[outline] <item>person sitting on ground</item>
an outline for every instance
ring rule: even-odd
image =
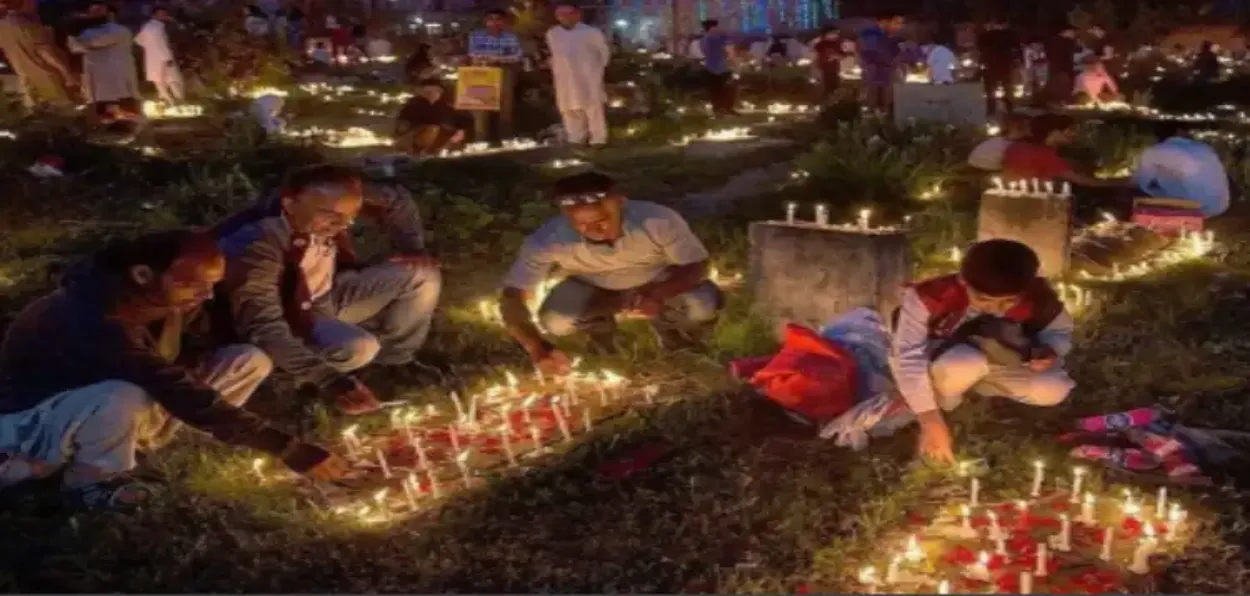
[[[609,176],[593,171],[565,177],[555,182],[551,196],[562,212],[528,237],[506,278],[499,304],[506,328],[541,370],[557,374],[568,369],[570,359],[543,337],[527,303],[556,267],[567,277],[555,286],[539,308],[536,321],[551,336],[566,336],[581,331],[590,333],[592,345],[608,352],[615,348],[616,314],[627,313],[650,319],[664,349],[693,347],[718,316],[723,304],[722,292],[708,277],[708,251],[676,211],[654,203],[627,200]]]
[[[459,125],[457,115],[454,109],[445,99],[445,90],[440,79],[425,79],[418,84],[416,94],[405,103],[398,116],[394,132],[394,144],[397,149],[415,155],[436,155],[444,149],[452,149],[463,142],[465,136],[464,127]]]
[[[1077,76],[1074,91],[1078,103],[1098,103],[1119,101],[1121,97],[1118,86],[1114,79],[1107,71],[1105,65],[1100,59],[1091,56],[1085,60],[1086,68]]]
[[[955,409],[971,389],[982,395],[1007,397],[1034,406],[1054,406],[1064,401],[1076,384],[1063,369],[1063,358],[1072,348],[1073,321],[1058,296],[1045,279],[1038,276],[1039,259],[1031,248],[1014,240],[996,239],[978,243],[968,250],[960,265],[959,273],[927,279],[904,291],[892,332],[891,369],[901,397],[917,416],[920,424],[919,452],[922,456],[946,463],[953,462],[952,438],[942,411]]]
[[[267,135],[276,135],[281,133],[285,127],[285,121],[280,115],[286,101],[282,96],[275,94],[265,94],[253,100],[249,106],[249,113],[258,126],[262,128]]]
[[[945,40],[940,40],[935,38],[920,46],[920,52],[923,57],[930,79],[930,83],[943,85],[954,84],[955,80],[954,76],[958,61],[956,56]]]
[[[150,488],[127,475],[136,466],[136,448],[158,448],[184,422],[223,441],[268,452],[294,470],[317,480],[336,480],[346,473],[346,463],[322,448],[300,441],[241,408],[272,369],[271,361],[259,348],[243,344],[218,347],[200,358],[188,357],[183,347],[183,331],[225,272],[225,260],[210,233],[175,229],[109,245],[68,272],[59,289],[25,307],[7,329],[0,354],[0,488],[63,470],[62,486],[72,504],[89,508],[125,507],[150,496]]]
[[[1076,138],[1077,124],[1074,119],[1066,115],[1047,113],[1033,118],[1030,124],[1030,134],[1028,138],[1011,143],[1003,153],[1002,170],[1005,177],[1011,180],[1028,180],[1059,181],[1090,188],[1128,188],[1134,186],[1129,178],[1103,179],[1077,172],[1069,162],[1059,154],[1059,147],[1071,144]]]
[[[1002,171],[1003,165],[1003,160],[1006,150],[1013,143],[1028,138],[1030,134],[1031,117],[1023,113],[1016,112],[1006,114],[1002,121],[1002,134],[987,139],[976,146],[969,155],[968,164],[980,171],[989,173]]]
[[[1194,80],[1198,83],[1212,83],[1218,81],[1221,76],[1221,67],[1217,56],[1214,50],[1214,44],[1209,41],[1203,41],[1200,50],[1197,55],[1194,62]]]
[[[430,54],[431,50],[431,46],[427,43],[422,43],[418,44],[412,55],[407,59],[404,65],[404,73],[410,83],[419,83],[428,78],[434,77],[437,73],[437,69]]]
[[[292,171],[276,195],[261,200],[258,205],[226,220],[216,228],[229,264],[223,287],[234,329],[243,338],[264,350],[281,370],[293,376],[298,383],[330,390],[335,405],[346,414],[361,414],[377,410],[381,405],[369,388],[350,373],[372,363],[402,369],[414,364],[414,354],[425,343],[443,284],[438,262],[425,252],[422,223],[413,198],[399,186],[366,185],[357,170],[339,165],[317,164]],[[362,267],[357,263],[349,228],[361,212],[388,229],[394,252],[385,262]]]
[[[1228,208],[1230,200],[1229,177],[1218,155],[1210,145],[1183,135],[1182,126],[1174,121],[1160,121],[1153,127],[1158,143],[1144,150],[1138,158],[1133,177],[1140,189],[1151,196],[1189,200],[1198,203],[1204,216],[1211,217],[1224,213]]]

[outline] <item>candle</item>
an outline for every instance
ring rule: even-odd
[[[1008,554],[1006,547],[1005,536],[1001,534],[994,539],[995,543],[995,554],[1006,557]]]
[[[828,223],[828,206],[822,203],[815,206],[815,223],[819,226],[826,226]]]
[[[786,223],[792,226],[795,222],[797,208],[797,203],[792,201],[786,203]]]
[[[909,561],[914,562],[918,562],[925,559],[925,552],[920,548],[918,540],[915,534],[911,534],[908,539],[905,552],[905,558]]]
[[[1032,487],[1030,495],[1034,498],[1040,497],[1042,485],[1044,478],[1045,463],[1040,460],[1034,461],[1034,470],[1035,470]]]
[[[259,481],[263,483],[266,479],[263,469],[265,462],[263,458],[258,458],[253,460],[252,465],[252,471]]]
[[[1167,538],[1168,542],[1176,540],[1185,517],[1184,512],[1180,507],[1178,503],[1172,502],[1167,518],[1168,524],[1168,529]]]
[[[971,509],[969,505],[961,505],[962,529],[966,532],[976,531],[972,528],[971,520]]]
[[[1048,546],[1043,542],[1037,543],[1036,560],[1036,564],[1035,575],[1038,577],[1046,577],[1048,573],[1048,563],[1049,559],[1048,552]]]
[[[899,555],[895,555],[891,560],[887,568],[887,572],[885,582],[887,585],[897,583],[898,581],[899,570],[903,557]]]
[[[420,467],[427,470],[429,469],[429,462],[420,437],[414,437],[412,444],[417,456]]]
[[[342,436],[344,444],[348,451],[348,458],[354,458],[358,457],[360,448],[361,447],[359,439],[356,437],[357,425],[353,425],[342,431]]]
[[[458,454],[455,461],[460,472],[464,483],[466,487],[471,486],[471,477],[469,468],[467,462],[472,452],[470,449],[466,449]]]
[[[1122,506],[1125,516],[1132,518],[1136,518],[1141,511],[1141,505],[1136,500],[1134,496],[1130,493],[1128,493]]]
[[[519,397],[519,388],[518,390],[519,383],[517,377],[510,371],[505,371],[506,384],[507,384],[513,397]]]
[[[377,458],[384,477],[388,479],[392,477],[391,471],[383,451],[380,447],[375,449]]]
[[[511,429],[510,425],[504,425],[499,428],[499,432],[501,439],[501,443],[510,466],[515,467],[518,465],[517,464],[510,437],[511,433]]]
[[[992,178],[992,182],[996,190],[1003,190],[1004,186],[1003,181],[1001,177],[996,176]]]
[[[457,420],[463,420],[466,415],[464,407],[457,393],[453,391],[448,395],[453,404],[457,415]]]
[[[418,507],[416,495],[419,490],[419,485],[414,473],[410,473],[403,481],[402,486],[405,497],[411,510],[416,511]]]
[[[976,507],[979,505],[979,498],[980,486],[979,479],[975,476],[971,478],[970,495],[970,507]]]
[[[869,227],[870,218],[871,214],[871,210],[867,209],[864,209],[859,212],[858,225],[861,230],[867,230]]]
[[[427,475],[430,483],[432,494],[434,498],[441,498],[442,495],[441,486],[433,469],[427,469]]]
[[[1053,182],[1049,180],[1045,182],[1045,189],[1047,194],[1054,194],[1054,187]]]
[[[1079,521],[1084,524],[1093,525],[1096,523],[1095,512],[1096,497],[1092,493],[1086,492],[1083,501]]]
[[[1158,489],[1155,513],[1155,519],[1160,521],[1164,519],[1164,513],[1166,509],[1167,501],[1167,490],[1166,486],[1162,486]]]
[[[572,437],[565,417],[561,410],[559,402],[559,398],[555,398],[552,409],[557,425],[565,441],[570,441]]]
[[[975,579],[983,581],[989,579],[989,571],[988,567],[989,561],[989,554],[985,551],[979,551],[976,563],[968,570],[968,575]]]
[[[402,420],[405,437],[410,444],[414,441],[415,437],[413,430],[413,424],[420,418],[420,414],[414,411],[407,411]]]
[[[1060,513],[1061,528],[1058,540],[1055,549],[1061,552],[1067,552],[1071,550],[1071,521],[1069,517],[1066,513]]]
[[[471,395],[467,418],[467,422],[472,423],[476,423],[477,419],[478,405],[479,399],[477,393]]]
[[[989,511],[987,514],[990,524],[989,535],[988,537],[992,540],[999,540],[1004,537],[997,514],[993,511]]]
[[[868,566],[861,569],[858,575],[858,581],[867,587],[867,594],[875,594],[878,581],[876,574],[876,568],[873,566]]]
[[[1112,547],[1114,536],[1114,528],[1108,527],[1104,529],[1101,551],[1099,558],[1106,562],[1112,562]]]
[[[952,247],[950,251],[950,260],[957,263],[962,260],[962,253],[960,247]]]
[[[576,395],[576,385],[575,380],[574,373],[571,372],[564,377],[564,381],[566,392],[571,396]]]
[[[448,436],[454,451],[460,451],[460,438],[457,430],[455,424],[448,424]]]
[[[949,580],[943,580],[938,584],[937,591],[938,594],[950,594],[950,584]]]
[[[1071,188],[1069,182],[1063,182],[1061,195],[1066,196],[1070,196],[1071,192]]]
[[[1138,575],[1150,573],[1149,558],[1154,552],[1156,544],[1153,527],[1150,523],[1144,526],[1146,536],[1140,540],[1139,544],[1133,554],[1132,560],[1128,570]]]
[[[600,381],[596,384],[600,398],[600,407],[605,406],[608,398],[606,387],[606,375],[601,374]]]
[[[538,382],[540,386],[545,386],[546,382],[545,376],[540,367],[536,366],[534,368],[535,373],[535,377]]]
[[[1022,571],[1019,575],[1019,594],[1026,595],[1031,594],[1033,581],[1033,574],[1027,571]]]
[[[588,433],[593,430],[593,418],[592,413],[588,405],[584,407],[582,412],[584,427],[584,431]]]
[[[1016,507],[1018,511],[1018,525],[1024,526],[1023,525],[1027,524],[1028,518],[1028,502],[1023,500],[1016,500]]]
[[[384,488],[375,493],[373,499],[384,519],[389,520],[390,518],[390,510],[386,499],[389,489]]]
[[[1073,468],[1073,485],[1071,495],[1069,502],[1075,504],[1080,502],[1080,498],[1083,477],[1086,471],[1085,467],[1077,466]]]
[[[625,383],[625,379],[611,370],[601,371],[601,375],[605,382],[613,391],[613,397],[617,400],[621,399],[621,395],[622,387]]]

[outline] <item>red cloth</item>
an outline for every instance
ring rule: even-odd
[[[818,423],[830,420],[846,411],[853,405],[856,388],[856,374],[854,356],[843,347],[825,339],[814,331],[799,325],[787,324],[782,349],[765,367],[754,374],[750,382],[771,400]]]
[[[929,327],[932,338],[948,338],[963,320],[969,305],[969,298],[966,287],[959,280],[958,275],[953,274],[929,279],[916,284],[913,288],[929,312]],[[1018,302],[1004,314],[1003,318],[1022,324],[1036,332],[1046,327],[1063,309],[1062,302],[1046,280],[1039,277],[1031,283]]]
[[[1004,177],[1012,179],[1030,179],[1053,180],[1064,176],[1073,170],[1072,166],[1063,158],[1059,154],[1056,148],[1023,141],[1010,144],[1004,152],[1002,165]]]

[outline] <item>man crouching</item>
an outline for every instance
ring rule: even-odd
[[[120,242],[101,251],[66,275],[61,288],[26,307],[9,327],[0,350],[0,487],[63,470],[63,487],[71,503],[89,508],[109,508],[136,504],[150,495],[150,489],[125,474],[134,467],[137,446],[162,442],[181,421],[231,444],[255,448],[276,456],[294,470],[316,479],[337,479],[346,472],[346,463],[321,448],[302,442],[240,408],[273,368],[269,358],[256,347],[241,344],[222,347],[185,366],[181,346],[184,324],[209,296],[225,270],[225,260],[210,233],[169,231]]]
[[[505,280],[499,306],[507,329],[542,370],[557,374],[568,371],[569,358],[542,337],[528,305],[530,297],[555,269],[567,277],[555,286],[539,308],[538,321],[548,334],[562,337],[580,331],[590,333],[592,344],[609,351],[613,348],[617,313],[625,313],[650,319],[663,347],[670,349],[688,347],[697,342],[701,331],[715,321],[724,302],[720,289],[707,279],[708,251],[676,211],[654,203],[626,200],[610,177],[595,171],[566,177],[556,182],[551,195],[563,214],[549,221],[527,238]]]
[[[951,433],[941,411],[957,408],[966,392],[973,389],[983,395],[1002,396],[1035,406],[1054,406],[1064,401],[1075,384],[1062,367],[1062,357],[1071,350],[1074,323],[1056,293],[1044,278],[1038,277],[1039,259],[1031,248],[1011,240],[988,240],[974,245],[962,260],[959,273],[925,280],[904,292],[893,336],[891,366],[900,394],[917,416],[921,427],[919,448],[921,455],[946,464],[953,461]]]

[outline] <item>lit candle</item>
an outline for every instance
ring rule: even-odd
[[[358,425],[353,425],[342,431],[342,436],[344,444],[347,449],[349,459],[358,457],[361,446],[360,441],[356,435]]]
[[[1028,502],[1024,500],[1016,500],[1016,506],[1018,511],[1020,522],[1023,524],[1027,520],[1028,514]]]
[[[797,203],[792,201],[786,203],[786,223],[792,226],[795,222],[797,209]]]
[[[373,499],[384,519],[390,520],[390,511],[387,500],[387,494],[390,489],[384,488],[375,493]]]
[[[501,439],[501,443],[510,466],[515,467],[518,465],[517,464],[511,441],[511,427],[508,423],[499,428],[499,432]]]
[[[815,223],[819,226],[826,226],[828,223],[828,206],[822,203],[815,206]]]
[[[1178,503],[1172,502],[1167,518],[1168,526],[1167,541],[1175,541],[1185,518],[1184,512],[1180,507]]]
[[[903,557],[900,555],[895,555],[891,560],[888,566],[885,581],[886,585],[894,584],[898,582],[899,571]]]
[[[466,487],[470,486],[472,481],[469,468],[467,462],[473,451],[466,449],[458,454],[455,461],[460,472],[464,483]]]
[[[1034,498],[1040,497],[1042,485],[1044,478],[1045,462],[1041,460],[1034,461],[1034,469],[1035,471],[1030,495]]]
[[[960,247],[952,247],[950,251],[950,260],[957,263],[962,260],[962,253]]]
[[[380,447],[375,449],[379,464],[384,477],[388,479],[392,477],[391,471],[383,451]]]
[[[1054,194],[1054,188],[1053,181],[1049,180],[1045,182],[1045,190],[1047,194]]]
[[[996,190],[1003,190],[1004,186],[1003,181],[1001,177],[996,176],[992,178],[992,182]]]
[[[1144,526],[1146,536],[1141,540],[1133,555],[1129,570],[1138,575],[1150,573],[1149,558],[1154,553],[1157,543],[1155,537],[1153,525],[1149,523]]]
[[[259,481],[263,483],[266,479],[263,469],[265,462],[263,458],[258,458],[253,460],[252,465],[252,471]]]
[[[429,469],[429,463],[425,449],[424,450],[422,439],[418,436],[413,439],[412,445],[417,456],[419,465],[422,469]]]
[[[1063,182],[1061,195],[1066,196],[1071,196],[1071,188],[1069,182]]]
[[[419,490],[419,483],[414,473],[410,473],[403,481],[402,486],[405,497],[411,510],[415,512],[418,508],[417,497]]]
[[[467,419],[466,421],[471,424],[476,423],[477,419],[478,405],[479,399],[476,393],[471,396],[468,410]]]
[[[970,484],[970,507],[977,507],[979,504],[979,499],[980,485],[978,477],[972,476]]]
[[[866,587],[868,594],[876,594],[879,581],[876,575],[876,568],[873,566],[868,566],[861,569],[858,575],[858,581]]]
[[[519,383],[517,377],[510,371],[505,371],[505,376],[506,382],[513,397],[519,397]]]
[[[925,559],[925,552],[920,548],[918,540],[915,534],[911,534],[908,539],[905,552],[905,558],[909,561],[914,562],[918,562]]]
[[[996,540],[1003,538],[1003,534],[997,514],[993,511],[989,511],[987,514],[990,524],[989,535],[989,539]]]
[[[582,415],[583,417],[584,431],[588,433],[593,430],[593,418],[592,413],[588,405],[583,407]]]
[[[1167,489],[1165,485],[1158,488],[1155,512],[1155,519],[1162,521],[1164,518],[1167,502]]]
[[[1060,513],[1061,528],[1059,536],[1055,547],[1057,551],[1064,552],[1069,552],[1071,549],[1071,521],[1069,516],[1065,513]]]
[[[552,410],[558,427],[565,441],[570,441],[572,438],[565,416],[561,410],[559,400],[559,398],[554,398],[552,406]]]
[[[564,381],[566,392],[571,396],[576,395],[576,384],[575,373],[571,372],[564,377]]]
[[[969,570],[969,575],[973,578],[979,580],[986,580],[989,576],[989,571],[988,567],[989,561],[989,554],[985,551],[979,551],[976,562]]]
[[[534,369],[535,373],[535,377],[538,382],[540,386],[545,386],[546,382],[545,376],[540,367],[535,366]]]
[[[1123,505],[1123,511],[1125,515],[1130,518],[1136,518],[1141,511],[1141,505],[1136,500],[1135,496],[1132,493],[1127,493]]]
[[[1096,524],[1095,513],[1096,498],[1091,492],[1086,492],[1083,501],[1080,516],[1078,520],[1083,524],[1092,525]]]
[[[1002,533],[994,539],[995,545],[995,552],[996,554],[1004,557],[1008,555],[1005,538],[1005,537]]]
[[[943,580],[938,583],[937,589],[937,594],[950,594],[950,584],[949,580]]]
[[[600,398],[600,405],[601,407],[605,406],[608,400],[607,387],[607,377],[600,370],[600,380],[596,384]],[[595,377],[589,377],[592,379]]]
[[[1099,557],[1103,561],[1108,562],[1112,562],[1112,548],[1114,537],[1114,528],[1108,527],[1104,529],[1101,551]]]
[[[969,505],[961,505],[961,512],[962,522],[961,520],[962,529],[965,533],[974,532],[975,531],[971,523],[971,509]]]
[[[1049,559],[1048,550],[1048,546],[1043,542],[1037,543],[1035,574],[1038,577],[1046,577],[1048,573],[1048,563]]]
[[[859,212],[858,223],[858,227],[862,230],[866,230],[869,228],[870,220],[871,210],[867,209],[864,209]]]
[[[1019,594],[1026,595],[1032,592],[1033,574],[1027,571],[1022,571],[1019,575]]]
[[[459,435],[455,425],[450,423],[448,426],[448,434],[453,450],[459,452],[461,447]]]
[[[1086,471],[1085,467],[1077,466],[1073,468],[1073,485],[1069,502],[1073,504],[1079,503],[1080,499],[1083,477]]]
[[[456,411],[458,420],[463,420],[466,415],[464,407],[457,393],[453,391],[449,394],[449,398],[452,402]]]

